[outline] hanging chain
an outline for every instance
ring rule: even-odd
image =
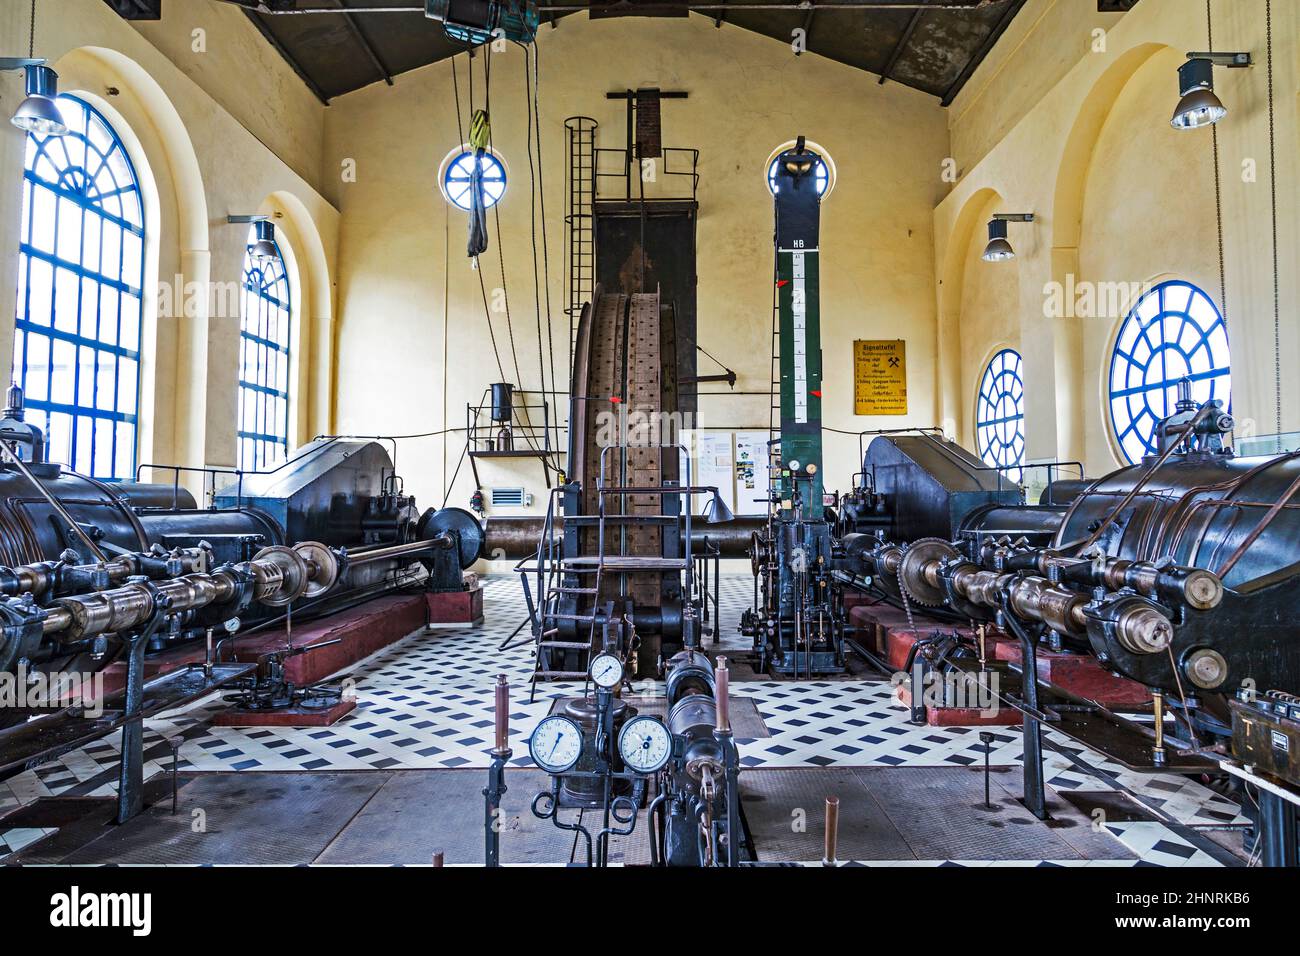
[[[34,58],[35,44],[36,18],[36,14],[37,0],[32,0],[31,5],[29,43],[29,58]]]

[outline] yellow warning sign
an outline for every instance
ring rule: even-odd
[[[854,340],[854,390],[856,415],[904,415],[908,412],[905,340]]]

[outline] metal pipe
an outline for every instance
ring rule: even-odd
[[[348,564],[354,567],[379,561],[415,555],[434,550],[449,550],[454,543],[450,535],[443,533],[431,539],[377,548],[368,551],[348,552]]]
[[[715,683],[716,718],[715,729],[720,732],[728,732],[731,728],[729,714],[729,673],[726,656],[719,656],[716,661],[716,667],[714,675]]]
[[[839,801],[837,796],[830,796],[825,799],[825,820],[824,853],[823,864],[829,866],[836,864],[838,833],[838,819]]]
[[[484,523],[485,540],[483,554],[494,559],[518,560],[535,556],[540,541],[543,547],[548,543],[542,540],[546,525],[546,517],[539,515],[515,517],[488,517]],[[767,520],[765,516],[744,516],[725,523],[710,525],[694,525],[691,530],[692,549],[702,551],[706,540],[713,547],[718,549],[722,558],[747,558],[754,533],[764,530]],[[551,522],[552,544],[557,546],[563,535],[565,519],[556,515]],[[678,533],[684,537],[684,517],[678,517]],[[617,524],[622,516],[608,516],[607,523],[611,525]]]
[[[254,600],[274,606],[287,604],[301,596],[313,581],[333,582],[332,571],[306,559],[295,551],[277,547],[267,549],[250,561],[211,573],[194,573],[153,584],[129,584],[119,588],[62,598],[48,610],[42,627],[45,634],[66,632],[74,640],[97,634],[125,632],[150,620],[154,615],[161,597],[165,599],[167,613],[172,614],[236,600],[241,590],[240,571],[251,579]],[[306,550],[323,546],[305,541],[297,547]]]

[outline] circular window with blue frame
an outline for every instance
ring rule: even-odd
[[[467,211],[471,209],[471,186],[476,164],[480,164],[484,196],[485,208],[491,208],[501,199],[507,189],[507,173],[501,160],[488,149],[478,158],[470,147],[464,147],[444,162],[440,185],[445,198],[457,208]]]
[[[1125,461],[1134,464],[1146,456],[1156,454],[1156,430],[1159,422],[1175,412],[1178,383],[1185,378],[1190,381],[1192,397],[1199,405],[1214,398],[1222,401],[1226,410],[1231,408],[1230,356],[1226,324],[1217,307],[1204,291],[1188,282],[1171,279],[1143,293],[1121,324],[1112,351],[1108,384],[1108,397],[1114,438]]]

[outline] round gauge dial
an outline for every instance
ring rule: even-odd
[[[577,723],[570,718],[559,715],[545,717],[536,727],[529,741],[529,751],[534,763],[547,772],[553,774],[565,773],[577,763],[582,751],[582,732]]]
[[[637,773],[648,774],[655,773],[667,763],[672,753],[672,738],[666,726],[659,719],[648,716],[638,716],[626,723],[619,736],[619,751],[626,767]]]
[[[597,686],[606,689],[612,689],[618,686],[624,675],[624,669],[621,660],[615,655],[608,653],[601,653],[593,660],[590,670],[591,678]]]

